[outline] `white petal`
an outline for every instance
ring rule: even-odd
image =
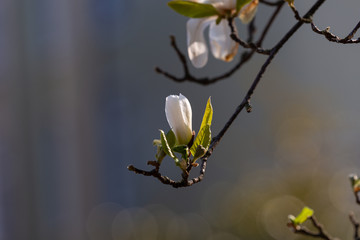
[[[180,94],[179,96],[175,95],[171,95],[166,98],[165,109],[167,120],[172,130],[176,136],[177,144],[185,144],[185,145],[189,143],[192,137],[192,112],[190,103],[186,97]]]
[[[248,4],[241,9],[239,17],[244,24],[246,24],[250,22],[254,17],[257,11],[257,7],[259,2],[258,0],[254,0]]]
[[[177,124],[177,123],[179,119],[179,113],[181,112],[180,107],[180,106],[178,103],[179,100],[177,99],[180,98],[176,95],[171,95],[166,98],[165,107],[165,109],[166,117],[171,129],[175,128],[173,127],[179,124]]]
[[[199,68],[203,67],[207,62],[208,58],[208,50],[205,42],[204,35],[204,30],[210,23],[210,22],[215,18],[212,17],[208,18],[199,18],[189,19],[187,22],[187,38],[188,52],[189,58],[194,66],[194,67]]]
[[[211,23],[210,27],[209,34],[211,49],[213,56],[224,61],[231,61],[236,54],[238,48],[238,44],[231,39],[230,36],[231,31],[226,20],[221,20],[221,21],[217,26],[215,22]]]
[[[184,123],[187,127],[187,128],[191,130],[192,133],[192,110],[191,105],[189,101],[185,96],[180,93],[179,98],[180,106]]]

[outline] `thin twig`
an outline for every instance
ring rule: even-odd
[[[130,171],[147,176],[153,176],[159,179],[162,183],[171,185],[176,188],[181,187],[185,187],[190,186],[202,180],[204,176],[206,168],[206,163],[208,159],[212,154],[214,149],[219,143],[226,132],[230,127],[238,115],[244,108],[249,109],[250,104],[250,100],[265,71],[270,64],[272,60],[278,52],[282,47],[291,37],[305,22],[299,21],[294,25],[276,45],[271,51],[270,54],[258,73],[244,98],[218,135],[212,139],[212,141],[206,154],[201,159],[201,168],[199,176],[190,180],[186,180],[188,176],[183,175],[183,179],[181,181],[177,182],[174,181],[165,176],[161,175],[157,169],[150,171],[146,171],[138,169],[131,165],[128,168]],[[326,0],[318,0],[312,7],[304,16],[304,18],[308,18],[312,16],[322,4]],[[272,22],[274,17],[277,15],[282,5],[279,5],[276,11],[270,21]],[[261,44],[263,37],[259,40],[258,44]],[[264,32],[268,31],[268,27],[264,28]]]
[[[248,110],[251,109],[250,100],[252,96],[264,73],[277,53],[282,47],[290,38],[304,23],[300,21],[294,25],[276,45],[271,51],[271,52],[267,59],[256,76],[247,93],[242,101],[233,114],[222,129],[217,136],[213,138],[210,145],[208,150],[205,155],[201,159],[201,165],[200,172],[199,176],[192,179],[188,181],[188,174],[182,174],[182,180],[177,182],[171,179],[166,176],[161,175],[158,167],[155,169],[150,171],[146,171],[136,168],[132,165],[128,166],[129,171],[133,171],[133,172],[147,176],[152,176],[160,180],[162,183],[171,185],[175,188],[182,187],[187,187],[192,185],[202,180],[205,174],[206,167],[206,163],[208,159],[212,154],[214,149],[220,142],[225,133],[229,129],[233,122],[241,111],[245,108]],[[282,4],[277,7],[277,8],[270,20],[268,24],[265,28],[262,35],[259,40],[257,44],[260,45],[262,41],[270,26],[274,20],[281,8]],[[307,13],[304,17],[308,18],[313,15],[325,0],[318,0]],[[180,56],[183,56],[181,52],[177,51],[180,59],[184,59]],[[175,38],[174,41],[175,50],[178,49],[175,42]],[[252,53],[253,55],[254,51],[253,49]]]
[[[302,18],[299,13],[295,7],[293,3],[289,4],[289,5],[294,14],[296,20],[297,19],[299,21],[301,21],[305,23],[310,23],[312,21],[311,18]]]
[[[281,0],[274,2],[270,2],[266,0],[260,0],[260,3],[270,6],[277,6],[283,3],[284,1],[285,0]]]
[[[211,146],[213,150],[220,141],[223,136],[229,128],[238,115],[250,101],[253,94],[264,73],[274,57],[281,48],[289,39],[304,23],[300,21],[293,26],[290,30],[277,44],[271,51],[271,53],[261,68],[244,98],[233,114],[220,132],[215,138]],[[322,5],[325,0],[318,0],[308,12],[304,16],[304,18],[308,18],[314,14],[318,8]]]
[[[295,234],[300,234],[307,236],[310,236],[316,238],[324,239],[326,240],[330,240],[335,239],[327,233],[322,224],[319,223],[315,217],[316,216],[311,216],[310,219],[311,220],[313,225],[318,231],[319,232],[315,232],[310,230],[304,226],[300,225],[297,226],[293,228]]]
[[[263,41],[264,41],[265,37],[267,34],[270,28],[274,22],[284,4],[284,1],[282,0],[280,0],[277,5],[277,7],[274,12],[271,16],[260,37],[256,44],[257,46],[261,46]]]
[[[356,203],[360,205],[360,198],[359,193],[360,191],[354,191],[354,195],[355,197]]]
[[[354,240],[360,240],[359,233],[360,224],[359,223],[355,217],[354,213],[352,211],[349,215],[349,218],[351,222],[354,227]]]
[[[155,68],[155,71],[158,73],[162,74],[167,77],[177,82],[182,82],[186,80],[191,81],[198,81],[198,79],[196,79],[190,74],[187,62],[185,55],[181,52],[176,43],[176,41],[175,36],[171,35],[170,37],[171,43],[171,45],[177,54],[179,59],[181,62],[183,66],[184,72],[184,76],[181,78],[179,78],[175,76],[164,71],[158,67]]]
[[[360,43],[360,37],[356,39],[352,39],[352,38],[360,27],[360,20],[357,25],[354,28],[345,38],[341,38],[330,32],[330,28],[329,27],[324,30],[320,30],[314,23],[311,23],[312,30],[316,33],[326,36],[324,37],[331,42],[333,42],[345,44],[351,44]]]
[[[360,41],[360,37],[356,39],[352,39],[355,34],[360,27],[360,20],[354,28],[346,37],[342,38],[341,38],[330,32],[330,27],[325,28],[327,29],[321,30],[314,24],[312,19],[311,16],[307,18],[301,18],[298,11],[297,10],[294,5],[295,4],[289,4],[290,7],[294,14],[296,19],[299,21],[306,23],[310,23],[311,25],[312,30],[316,33],[321,34],[319,35],[324,35],[326,39],[332,42],[340,43],[345,44],[350,44],[359,43]]]
[[[264,49],[260,47],[259,47],[254,43],[250,42],[246,42],[240,39],[235,30],[235,28],[233,24],[233,18],[229,18],[228,20],[228,24],[230,28],[231,32],[230,36],[232,40],[236,42],[240,45],[245,48],[249,48],[260,54],[268,55],[270,54],[270,50]]]
[[[360,27],[360,21],[359,21],[352,31],[347,35],[349,36],[347,36],[343,39],[350,40],[352,37],[353,39],[353,37],[357,31]]]
[[[184,70],[183,77],[177,77],[174,75],[165,71],[158,67],[155,68],[155,71],[176,82],[183,82],[187,81],[192,82],[203,85],[209,85],[214,83],[228,78],[241,68],[251,58],[255,52],[254,50],[248,51],[243,52],[238,63],[231,69],[227,72],[218,76],[212,78],[206,77],[198,78],[194,76],[189,72],[188,67],[188,62],[177,46],[175,39],[175,37],[171,36],[171,45],[176,52],[183,66]],[[262,32],[260,37],[256,44],[257,47],[260,47],[268,32],[271,26],[278,15],[285,1],[279,1],[275,10],[269,19],[269,20]]]
[[[200,173],[198,177],[193,178],[190,180],[188,180],[188,174],[182,174],[182,180],[178,181],[175,181],[166,176],[162,175],[159,171],[159,169],[154,169],[150,171],[143,170],[137,168],[132,165],[130,165],[127,167],[129,171],[146,176],[152,176],[156,178],[162,182],[163,184],[170,185],[175,188],[183,187],[187,187],[199,182],[203,179],[206,169],[206,167],[207,157],[202,157],[201,162]]]
[[[247,42],[252,42],[254,37],[255,32],[256,34],[256,30],[255,21],[256,17],[255,16],[249,24],[248,27],[248,38]]]

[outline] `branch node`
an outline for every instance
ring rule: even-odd
[[[249,48],[260,54],[268,55],[270,54],[270,50],[264,49],[259,47],[255,44],[251,42],[246,42],[239,38],[239,37],[236,32],[233,21],[233,18],[229,18],[228,20],[228,24],[230,28],[231,31],[230,38],[234,41],[240,45],[245,48]]]
[[[352,39],[352,38],[360,27],[360,20],[359,22],[354,28],[346,37],[342,38],[341,38],[334,34],[330,32],[330,27],[326,27],[324,30],[320,30],[311,20],[311,29],[316,33],[324,36],[328,41],[337,43],[348,44],[360,43],[360,38],[356,39]]]
[[[309,218],[311,220],[312,224],[317,230],[317,232],[312,231],[307,228],[306,227],[301,225],[293,226],[293,224],[288,224],[294,232],[294,233],[312,237],[317,238],[328,240],[332,240],[336,239],[329,235],[324,228],[324,226],[317,221],[314,215]]]
[[[252,105],[251,105],[249,100],[248,100],[245,106],[246,108],[247,113],[251,113],[253,108],[252,109]]]
[[[135,171],[135,167],[132,165],[130,165],[126,168],[130,171]]]

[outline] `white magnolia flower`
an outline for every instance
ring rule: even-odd
[[[206,27],[210,25],[209,34],[210,44],[212,53],[215,58],[225,61],[231,61],[237,52],[238,44],[231,39],[230,36],[231,32],[226,19],[221,19],[220,23],[216,25],[216,20],[219,16],[210,16],[212,17],[200,18],[192,18],[187,21],[187,33],[188,55],[194,67],[199,68],[203,67],[207,63],[208,57],[208,51],[204,37],[204,31]],[[236,13],[236,0],[190,0],[195,2],[211,4],[216,8],[219,13]],[[239,13],[239,17],[243,23],[247,23],[251,21],[255,15],[259,1],[260,0],[253,0],[242,8]]]
[[[190,141],[192,137],[192,111],[190,103],[186,97],[181,94],[179,96],[175,95],[171,95],[166,98],[165,109],[166,117],[169,124],[176,137],[176,143],[179,145],[187,145]]]

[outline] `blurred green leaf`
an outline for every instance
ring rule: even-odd
[[[216,25],[218,25],[221,21],[222,20],[222,16],[218,16],[216,20]]]
[[[169,3],[168,1],[168,6],[172,8],[173,10],[182,15],[192,18],[200,18],[213,16],[218,14],[217,10],[212,6],[214,5],[187,1],[170,1]]]
[[[252,1],[250,0],[237,0],[236,5],[236,10],[239,11],[242,7]]]
[[[314,211],[311,209],[307,207],[304,207],[299,215],[294,219],[292,218],[291,220],[290,216],[291,216],[290,214],[289,218],[293,223],[294,225],[298,225],[303,223],[304,222],[310,217],[313,215]]]
[[[161,140],[159,139],[154,139],[153,141],[153,145],[156,146],[161,146]]]

